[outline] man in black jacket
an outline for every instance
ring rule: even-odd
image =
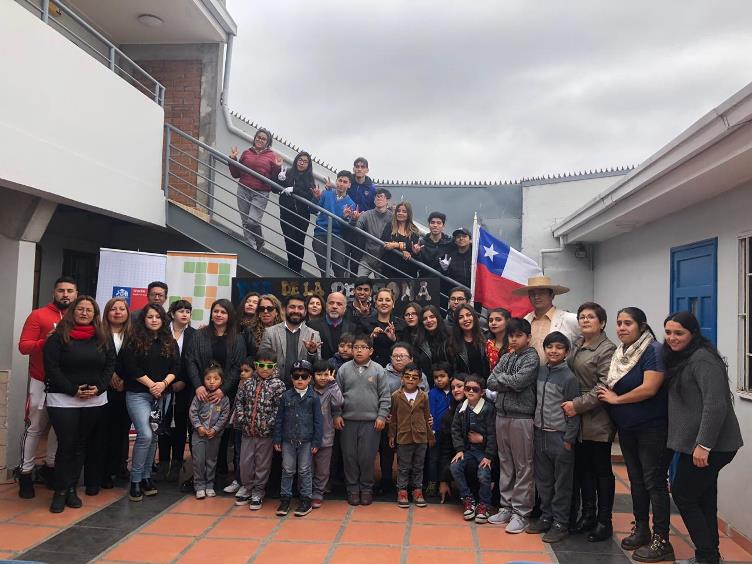
[[[321,358],[325,360],[332,358],[337,351],[340,338],[342,334],[356,332],[356,326],[355,322],[347,318],[345,314],[347,301],[345,295],[340,292],[332,292],[326,297],[325,314],[322,318],[314,320],[308,323],[308,326],[318,332],[322,342],[321,351]]]

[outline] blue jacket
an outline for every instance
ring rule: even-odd
[[[336,194],[335,190],[326,190],[321,196],[318,205],[337,216],[344,219],[344,208],[349,205],[353,209],[355,209],[356,203],[347,195],[338,200]],[[314,230],[314,235],[325,235],[327,231],[327,225],[329,216],[319,211],[316,221],[316,226]],[[332,233],[335,235],[340,235],[342,230],[342,223],[332,219]]]
[[[433,429],[436,434],[442,430],[442,419],[444,414],[449,408],[452,402],[452,394],[436,388],[432,388],[428,394],[430,412],[433,418]]]
[[[294,388],[289,389],[284,393],[277,413],[273,438],[274,445],[292,441],[311,442],[313,448],[320,448],[323,434],[323,420],[320,401],[314,392],[313,386],[309,386],[302,398]]]
[[[355,177],[353,176],[351,185],[347,193],[355,203],[358,211],[363,212],[376,208],[374,200],[376,187],[370,177],[366,176],[364,183],[360,184],[355,181]]]

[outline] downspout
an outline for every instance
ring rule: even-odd
[[[227,107],[229,95],[229,83],[234,39],[234,35],[228,34],[225,57],[222,90],[220,98],[220,104]]]
[[[559,240],[559,248],[553,248],[541,249],[539,252],[539,265],[543,273],[545,273],[544,264],[544,255],[547,254],[561,253],[565,250],[565,246],[564,237],[562,236],[558,238]]]

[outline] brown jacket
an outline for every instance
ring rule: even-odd
[[[432,447],[435,443],[435,438],[429,421],[430,415],[428,397],[426,393],[420,390],[413,404],[409,403],[403,391],[400,389],[392,394],[392,404],[389,425],[389,439],[395,439],[396,444],[427,444]]]

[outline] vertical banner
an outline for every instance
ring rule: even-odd
[[[237,266],[237,255],[193,252],[168,251],[166,260],[167,264],[166,282],[169,288],[168,304],[183,298],[192,303],[192,312],[191,325],[197,328],[207,324],[209,320],[211,303],[220,298],[231,300],[232,295],[232,279],[236,276]]]
[[[96,300],[102,310],[109,299],[116,297],[124,298],[129,305],[131,311],[142,309],[147,304],[147,285],[153,281],[164,281],[166,277],[166,264],[167,260],[166,255],[105,248],[100,248],[100,255],[98,275]]]

